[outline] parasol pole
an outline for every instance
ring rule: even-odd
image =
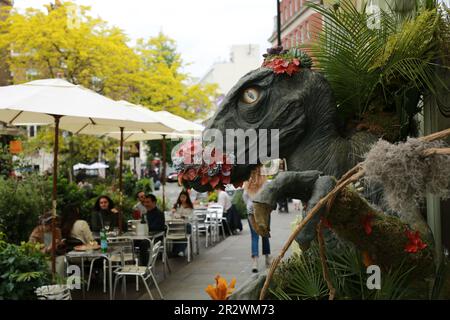
[[[52,202],[52,243],[51,256],[52,260],[51,262],[52,268],[52,272],[53,280],[55,280],[56,268],[56,230],[57,196],[57,185],[58,163],[59,141],[59,125],[61,116],[57,115],[53,115],[54,119],[55,126],[54,135],[54,150],[53,173],[53,179]]]
[[[162,136],[162,160],[163,166],[161,171],[162,175],[162,180],[161,178],[162,186],[162,199],[163,213],[165,210],[165,193],[166,173],[166,136],[164,133]]]
[[[119,171],[119,219],[118,223],[119,225],[119,232],[122,233],[122,219],[123,199],[123,154],[124,134],[124,127],[120,127],[120,150]]]

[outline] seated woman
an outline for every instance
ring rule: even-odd
[[[62,235],[66,240],[67,249],[71,251],[75,245],[82,244],[88,245],[91,244],[96,244],[92,233],[90,228],[88,224],[85,220],[81,220],[80,216],[79,207],[75,205],[67,205],[63,210],[62,220],[61,225],[61,231]]]
[[[52,221],[53,219],[52,212],[47,212],[39,218],[39,225],[34,228],[29,238],[29,242],[34,243],[38,243],[43,244],[41,251],[44,253],[51,253],[52,249]],[[61,233],[61,229],[56,226],[55,231],[56,246],[58,247],[61,243],[62,238]],[[58,225],[57,221],[54,222]]]
[[[91,230],[94,232],[98,232],[106,226],[107,228],[112,230],[119,227],[119,219],[118,210],[114,206],[113,202],[108,196],[104,195],[98,198],[94,206],[94,211],[91,217]],[[122,224],[124,227],[126,226]]]
[[[47,254],[51,254],[52,250],[52,238],[53,240],[52,225],[53,217],[52,212],[47,212],[39,218],[39,225],[34,228],[29,238],[29,242],[34,243],[39,243],[43,245],[40,251]],[[57,273],[60,277],[64,277],[64,256],[65,252],[62,239],[61,233],[61,229],[57,226],[55,229],[55,236],[56,246],[55,251],[56,255],[55,264]],[[48,266],[51,270],[51,263],[52,262],[48,261]],[[59,223],[56,218],[55,224],[58,225]]]
[[[172,210],[173,217],[177,219],[182,219],[189,220],[193,213],[193,205],[188,192],[184,190],[181,191],[175,204]],[[187,246],[187,243],[174,243],[173,248],[173,253],[180,256],[184,256],[184,252]],[[187,227],[187,233],[191,234],[192,227],[188,222]]]

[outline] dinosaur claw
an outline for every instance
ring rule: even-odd
[[[256,232],[261,236],[266,237],[270,237],[270,215],[272,211],[272,206],[268,204],[264,203],[262,203],[254,202],[254,211],[255,225],[253,226]]]

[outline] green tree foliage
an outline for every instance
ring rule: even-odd
[[[217,85],[209,85],[189,84],[190,80],[187,74],[181,72],[184,65],[180,55],[176,50],[176,42],[160,32],[156,37],[151,38],[147,40],[139,39],[135,50],[141,60],[143,66],[142,75],[141,89],[138,94],[130,101],[147,106],[151,109],[156,111],[165,110],[183,117],[187,119],[194,119],[206,115],[211,106],[211,102],[216,96]]]
[[[206,115],[211,108],[216,97],[216,86],[192,84],[189,75],[183,72],[184,64],[180,55],[176,50],[176,42],[160,32],[157,36],[138,40],[135,46],[129,46],[130,40],[121,29],[110,26],[106,21],[90,16],[90,7],[78,6],[70,2],[65,2],[56,6],[48,7],[46,11],[29,8],[23,14],[13,9],[6,19],[0,22],[0,51],[13,52],[6,60],[14,76],[14,83],[22,83],[33,79],[63,77],[75,84],[79,84],[117,100],[125,100],[143,105],[155,111],[166,110],[190,120]],[[117,141],[105,140],[80,135],[61,139],[61,151],[69,153],[68,160],[90,162],[97,158],[98,150],[101,149],[108,159],[113,158],[113,149],[118,145]],[[36,143],[52,145],[53,137],[48,130],[40,136]],[[36,150],[31,143],[30,150]]]

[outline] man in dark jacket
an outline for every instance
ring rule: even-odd
[[[149,229],[150,232],[155,231],[165,231],[166,229],[165,220],[165,216],[163,212],[158,209],[156,205],[157,201],[156,197],[152,194],[146,195],[143,203],[147,211],[146,216]]]
[[[146,212],[145,218],[147,222],[148,226],[149,232],[166,231],[165,218],[164,213],[159,210],[156,205],[157,201],[156,197],[152,194],[148,194],[142,199],[142,203],[145,208]],[[149,251],[150,245],[149,241],[145,240],[134,240],[135,246],[139,246],[139,253],[141,265],[147,265],[149,257]],[[160,240],[163,241],[163,237],[155,239],[155,243]]]

